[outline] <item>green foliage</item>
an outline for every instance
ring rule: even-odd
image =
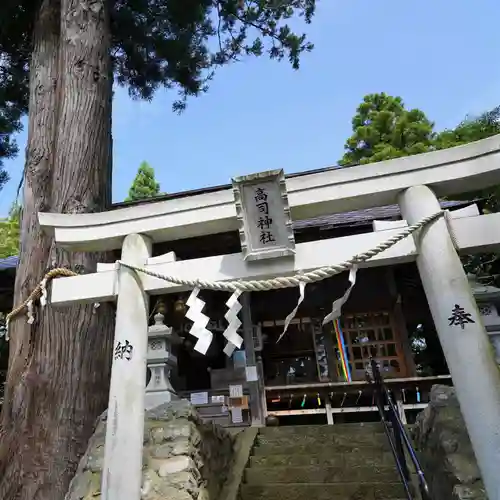
[[[151,99],[155,91],[161,86],[179,91],[179,98],[174,105],[175,111],[182,111],[186,104],[186,98],[206,91],[209,82],[218,68],[247,56],[259,56],[266,54],[273,59],[287,58],[294,68],[298,68],[301,54],[312,49],[304,34],[293,33],[288,21],[295,16],[300,16],[309,24],[315,12],[316,0],[110,0],[108,4],[110,9],[112,48],[111,54],[116,81],[129,89],[133,97]],[[28,72],[35,21],[41,2],[29,0],[3,0],[0,4],[0,159],[16,153],[16,146],[11,139],[11,134],[20,128],[19,118],[28,110]]]
[[[129,194],[125,201],[134,201],[157,196],[160,192],[160,184],[156,181],[154,169],[146,162],[142,162],[139,168],[136,176],[129,191]]]
[[[443,149],[469,143],[483,139],[491,136],[500,133],[500,105],[478,116],[467,117],[454,128],[445,130],[437,134],[434,144],[437,149]]]
[[[18,152],[18,148],[12,136],[16,132],[20,129],[20,124],[19,117],[17,116],[8,109],[9,104],[5,105],[5,101],[0,101],[0,192],[9,179],[9,176],[7,172],[3,167],[3,160],[15,156]],[[2,88],[0,88],[0,99],[2,99]],[[0,65],[0,80],[2,69]]]
[[[390,96],[384,93],[366,95],[352,120],[352,135],[345,144],[345,154],[339,162],[340,166],[354,165],[380,161],[421,153],[429,150],[432,146],[434,137],[433,130],[434,124],[428,120],[424,113],[418,109],[406,110],[402,98]]]
[[[5,219],[0,219],[0,258],[10,257],[18,254],[19,249],[20,229],[20,219],[21,209],[19,205],[14,204],[10,211],[9,217]]]
[[[27,40],[21,33],[15,33],[18,29],[17,20],[24,19],[20,14],[23,9],[13,1],[8,0],[0,4],[0,191],[9,178],[7,173],[3,168],[3,160],[11,158],[18,153],[18,147],[12,135],[21,130],[21,116],[27,112],[28,98],[28,87],[27,68],[30,54],[26,52]],[[4,17],[12,14],[16,11],[17,15],[12,19]]]
[[[466,117],[458,126],[453,129],[445,130],[437,134],[434,144],[436,149],[442,149],[465,144],[487,138],[493,135],[500,134],[500,105],[491,110],[474,117]],[[480,198],[485,200],[485,206],[488,211],[495,212],[500,211],[500,186],[495,186],[484,190],[463,194],[454,198]]]

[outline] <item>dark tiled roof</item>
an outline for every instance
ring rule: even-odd
[[[398,205],[390,205],[386,206],[372,208],[323,216],[308,220],[296,221],[293,225],[294,229],[298,230],[308,228],[319,227],[325,230],[341,226],[353,226],[370,224],[373,220],[388,219],[397,219],[401,218],[400,210]],[[473,202],[465,201],[442,201],[440,204],[443,209],[458,208],[469,205]]]
[[[326,230],[336,227],[362,226],[370,224],[373,220],[390,219],[400,219],[400,210],[398,205],[391,205],[386,206],[322,216],[313,219],[297,221],[293,223],[294,230],[303,230],[309,228],[318,228]],[[12,256],[0,260],[0,272],[4,270],[16,268],[18,261],[18,257]],[[454,208],[458,208],[469,205],[472,202],[462,201],[444,201],[440,203],[443,209]]]

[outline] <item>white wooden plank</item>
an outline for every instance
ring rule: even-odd
[[[500,213],[494,213],[479,216],[463,218],[459,218],[452,221],[452,232],[459,246],[461,253],[467,253],[496,252],[500,249]]]
[[[406,220],[398,220],[394,221],[386,220],[373,220],[372,226],[374,231],[381,231],[391,229],[402,229],[408,226]],[[479,216],[480,212],[477,204],[473,204],[466,207],[460,209],[454,210],[449,212],[451,219],[456,219],[466,217]]]
[[[54,279],[51,284],[50,301],[53,306],[61,306],[68,305],[75,302],[82,303],[88,303],[114,301],[118,293],[118,274],[117,270],[113,270],[84,275],[72,277]]]

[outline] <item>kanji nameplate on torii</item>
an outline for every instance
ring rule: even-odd
[[[233,179],[233,189],[239,228],[240,238],[244,259],[249,261],[290,256],[295,255],[295,243],[291,220],[284,173],[282,169],[254,174]]]

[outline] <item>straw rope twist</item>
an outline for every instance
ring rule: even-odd
[[[78,274],[68,269],[64,268],[54,268],[45,274],[43,278],[40,282],[25,300],[18,306],[11,311],[6,317],[7,324],[12,318],[16,316],[24,310],[28,305],[28,303],[33,302],[38,299],[42,296],[43,289],[46,284],[53,279],[60,277],[67,277],[78,276]]]
[[[120,266],[178,285],[194,288],[233,292],[238,290],[243,292],[250,291],[265,291],[299,286],[301,282],[308,284],[323,280],[351,269],[352,267],[368,260],[388,249],[434,220],[444,216],[445,212],[441,211],[424,218],[403,230],[398,234],[381,243],[372,249],[354,256],[349,260],[336,265],[323,267],[307,272],[288,277],[278,277],[265,280],[207,281],[198,279],[194,280],[183,279],[172,276],[168,276],[140,267],[128,264],[122,261],[117,261]]]
[[[264,291],[295,287],[302,282],[307,284],[317,282],[349,270],[354,266],[364,262],[383,252],[430,223],[444,216],[449,221],[446,211],[440,211],[424,218],[403,230],[398,234],[388,239],[372,249],[354,256],[349,260],[336,265],[323,267],[304,273],[298,274],[288,277],[280,277],[264,280],[249,280],[221,281],[189,280],[165,275],[140,267],[131,265],[119,260],[117,264],[131,270],[181,286],[219,291]],[[24,301],[6,316],[7,323],[27,308],[29,304],[40,298],[48,282],[58,277],[74,277],[80,274],[65,268],[54,268],[45,274],[42,280]],[[456,242],[450,229],[450,234],[456,246]]]

